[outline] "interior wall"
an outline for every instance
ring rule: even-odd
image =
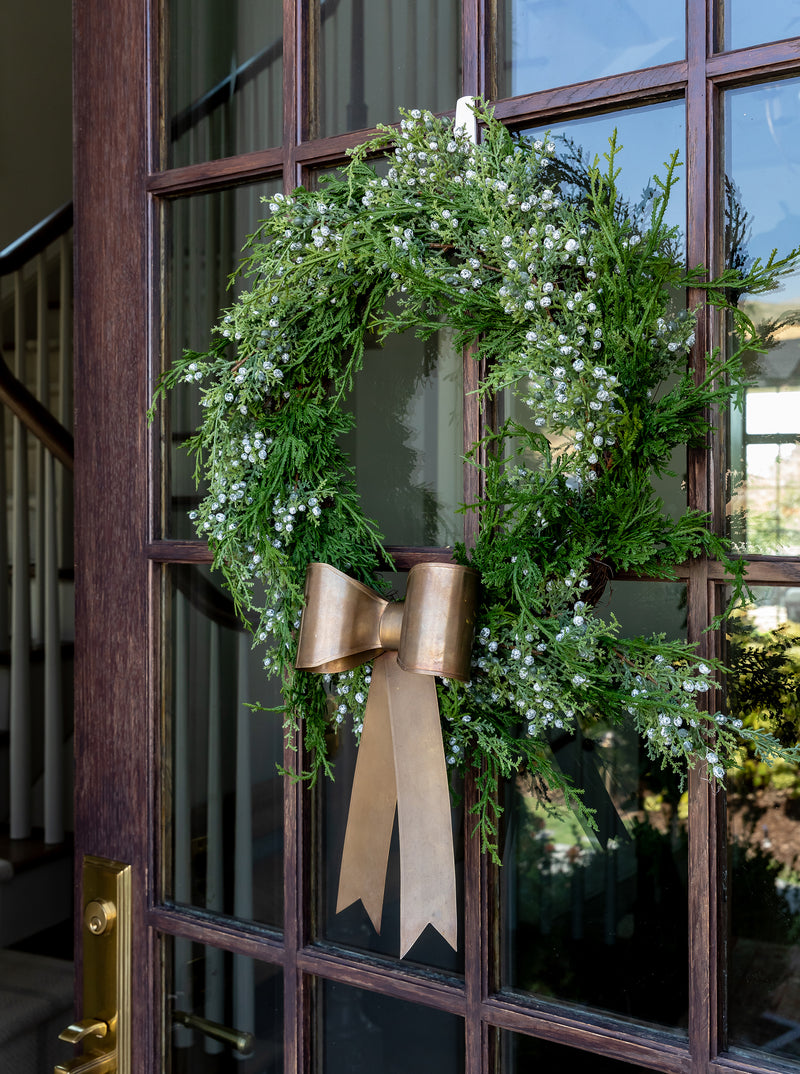
[[[0,3],[0,250],[72,197],[71,42],[71,0],[26,0],[22,3]]]

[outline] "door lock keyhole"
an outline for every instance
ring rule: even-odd
[[[97,899],[89,902],[86,906],[84,913],[84,923],[91,933],[98,936],[105,934],[112,927],[116,914],[114,904],[105,899]]]

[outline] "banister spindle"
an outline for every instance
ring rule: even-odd
[[[33,444],[34,456],[33,479],[33,516],[35,528],[34,533],[32,624],[32,639],[43,640],[44,622],[44,601],[43,570],[45,534],[44,503],[44,466],[45,450],[41,441],[36,437]],[[36,297],[36,347],[35,394],[40,403],[49,410],[48,346],[47,335],[47,285],[45,253],[40,253],[36,259],[35,291]]]
[[[47,451],[43,461],[44,540],[43,565],[37,565],[37,571],[42,570],[43,607],[44,683],[44,835],[46,843],[61,843],[64,836],[63,807],[64,780],[63,749],[63,713],[61,683],[61,668],[60,605],[58,587],[58,524],[56,504],[55,458]]]
[[[25,429],[18,418],[13,418],[13,482],[12,601],[10,707],[10,838],[27,838],[31,831],[31,738],[30,715],[30,636],[31,632],[29,562],[28,477],[27,439]],[[23,300],[23,270],[14,272],[15,300],[15,374],[24,381],[25,335]]]
[[[73,397],[72,380],[72,248],[70,235],[63,235],[58,241],[59,275],[58,351],[58,418],[64,428],[71,431],[73,427],[72,402]],[[64,466],[59,466],[56,471],[57,483],[57,502],[59,506],[59,548],[58,565],[69,568],[73,567],[73,514],[72,473]]]
[[[0,405],[0,444],[2,448],[4,463],[0,467],[0,504],[3,510],[2,521],[0,525],[0,650],[5,652],[9,650],[10,634],[9,576],[9,551],[7,515],[8,505],[8,495],[5,460],[6,444],[6,408]]]

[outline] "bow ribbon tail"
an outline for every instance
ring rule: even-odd
[[[340,912],[360,898],[376,931],[380,934],[385,882],[397,797],[386,675],[382,672],[390,654],[384,654],[375,660],[356,762],[341,862],[336,912]]]
[[[447,774],[435,682],[431,676],[406,672],[399,667],[395,653],[391,653],[386,665],[397,790],[401,875],[400,958],[404,957],[429,922],[453,949],[457,949],[457,916],[454,850]]]
[[[395,652],[388,652],[375,661],[351,796],[340,876],[337,912],[360,898],[373,924],[379,933],[391,831],[397,804],[400,848],[400,957],[404,957],[429,922],[455,950],[457,943],[457,919],[454,858],[447,776],[434,678],[401,670]]]

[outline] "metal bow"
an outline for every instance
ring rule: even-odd
[[[468,680],[479,576],[472,569],[449,563],[420,563],[410,569],[405,603],[392,603],[325,563],[311,563],[306,575],[306,604],[300,629],[296,667],[318,673],[346,671],[370,660],[374,661],[351,797],[340,873],[337,913],[360,898],[377,932],[380,928],[391,833],[397,807],[400,850],[400,957],[404,957],[429,922],[455,950],[457,941],[455,869],[447,776],[434,676]]]

